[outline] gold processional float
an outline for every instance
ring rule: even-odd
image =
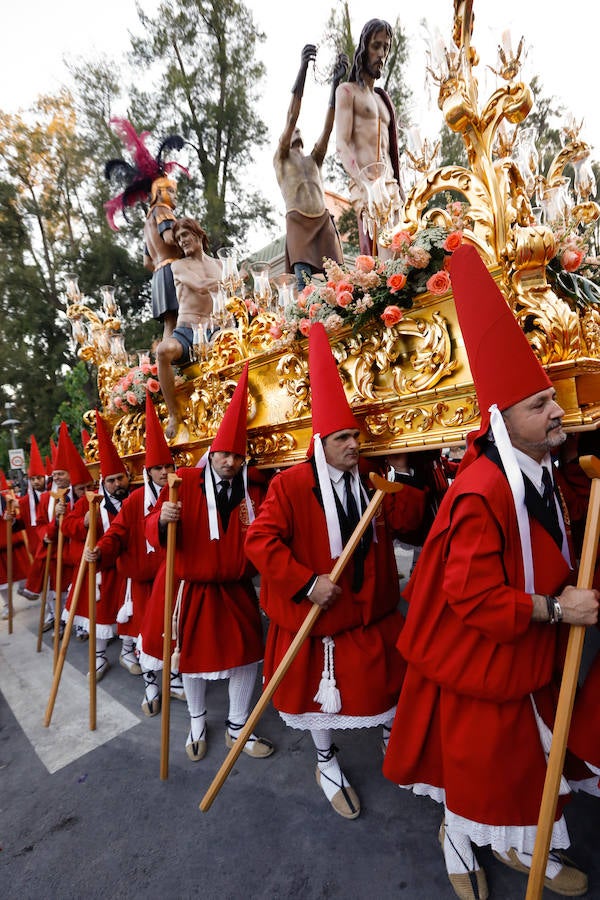
[[[452,43],[432,48],[429,71],[439,88],[438,104],[450,129],[463,137],[469,165],[431,168],[438,148],[417,140],[413,128],[404,162],[411,168],[414,183],[407,196],[402,220],[390,228],[384,188],[376,181],[369,184],[369,232],[378,232],[380,245],[392,246],[395,236],[408,232],[414,241],[453,226],[452,209],[460,209],[462,239],[476,246],[555,385],[567,432],[594,429],[600,424],[600,292],[578,290],[577,286],[594,284],[564,271],[557,287],[548,281],[548,264],[556,256],[558,235],[569,232],[573,239],[592,228],[600,209],[590,198],[596,193],[588,145],[580,140],[576,124],[565,130],[564,145],[544,176],[539,173],[532,128],[522,127],[534,103],[529,86],[518,80],[522,42],[515,54],[505,32],[496,73],[502,83],[480,109],[474,73],[479,58],[471,42],[473,23],[472,0],[455,1]],[[171,442],[176,465],[195,465],[215,434],[245,361],[249,360],[248,452],[260,467],[277,468],[303,459],[311,436],[311,413],[306,340],[300,332],[293,276],[281,276],[274,292],[267,265],[252,268],[254,291],[246,298],[234,250],[220,250],[224,275],[214,300],[216,333],[208,340],[201,327],[194,338],[195,361],[183,370],[176,395],[184,424]],[[361,425],[363,450],[367,455],[459,445],[480,420],[477,401],[450,291],[421,293],[394,325],[363,315],[360,323],[334,315],[331,342],[348,398]],[[167,414],[150,359],[142,357],[134,368],[126,351],[113,287],[103,288],[103,314],[94,313],[71,276],[66,289],[67,313],[81,357],[97,366],[99,397],[119,452],[139,479],[143,462],[145,425],[144,402],[135,394],[138,383],[152,392],[160,419],[166,424]],[[564,170],[569,164],[574,169],[575,204],[570,196]],[[97,463],[97,447],[94,435],[85,449],[87,463]],[[85,425],[94,434],[93,412],[84,415]]]

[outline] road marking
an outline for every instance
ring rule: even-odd
[[[141,720],[101,688],[97,686],[97,726],[95,731],[89,731],[89,691],[87,677],[65,660],[64,666],[50,726],[44,727],[43,720],[51,689],[53,652],[51,648],[43,644],[41,654],[36,652],[37,623],[39,619],[39,606],[21,600],[18,594],[14,599],[13,635],[8,635],[5,621],[0,638],[0,689],[12,711],[41,761],[51,774],[138,724]]]

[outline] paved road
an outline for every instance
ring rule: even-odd
[[[142,681],[118,666],[119,643],[110,644],[107,652],[113,665],[98,689],[98,729],[93,733],[88,730],[87,687],[87,645],[72,640],[50,730],[41,726],[51,680],[50,637],[46,636],[42,654],[35,653],[38,606],[17,597],[13,636],[8,635],[6,622],[0,624],[0,893],[1,900],[94,900],[98,898],[177,900],[200,897],[204,900],[299,898],[442,900],[453,897],[437,842],[440,810],[431,800],[412,797],[382,777],[378,729],[337,735],[343,767],[361,797],[362,813],[357,820],[347,822],[332,812],[314,778],[314,750],[307,734],[285,728],[272,708],[265,713],[258,732],[273,740],[278,752],[268,760],[254,760],[242,755],[209,812],[201,813],[198,805],[225,756],[224,731],[227,706],[226,682],[210,683],[208,695],[208,756],[193,764],[183,752],[189,722],[185,705],[175,700],[171,706],[171,749],[168,781],[159,780],[160,718],[146,719],[141,712]],[[576,859],[587,868],[592,887],[588,896],[600,900],[600,800],[577,794],[567,811]],[[501,866],[486,847],[480,852],[494,899],[511,900],[525,897],[525,878]]]

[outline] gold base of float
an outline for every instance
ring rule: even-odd
[[[349,327],[330,339],[349,402],[360,424],[363,454],[376,456],[391,452],[449,447],[464,442],[468,432],[478,428],[479,410],[451,293],[444,296],[421,295],[399,323],[391,327],[371,325],[354,334]],[[249,358],[248,451],[258,468],[286,467],[304,459],[312,434],[308,369],[308,342],[304,340],[255,354]],[[176,390],[182,425],[171,443],[176,465],[195,465],[214,437],[245,361],[237,329],[222,332],[213,358],[185,367],[186,381]],[[600,426],[600,359],[581,356],[545,365],[565,413],[564,422],[567,431],[589,430]],[[137,481],[141,478],[144,456],[145,416],[141,413],[109,418],[116,447]],[[95,439],[87,446],[87,462],[97,463]],[[156,406],[164,427],[168,419],[164,402]],[[503,272],[498,268],[491,272],[499,282]]]

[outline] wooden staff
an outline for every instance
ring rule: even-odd
[[[256,725],[313,627],[322,611],[322,607],[313,603],[295,637],[270,680],[264,688],[260,698],[252,711],[198,807],[204,812],[208,811]],[[328,577],[335,585],[350,560],[366,529],[375,515],[386,494],[394,493],[402,489],[403,484],[388,481],[375,473],[369,474],[376,491]]]
[[[40,612],[38,629],[37,652],[41,652],[42,646],[42,639],[48,589],[51,563],[52,547],[52,542],[48,542],[46,552],[43,580],[42,586]]]
[[[63,636],[57,665],[54,672],[51,691],[44,718],[44,727],[49,727],[63,669],[79,598],[87,566],[84,556],[86,548],[90,546],[88,533],[80,562],[77,576],[72,595],[68,618]]]
[[[552,739],[538,822],[531,868],[529,873],[526,900],[539,900],[542,896],[546,867],[564,760],[585,635],[585,626],[571,625],[555,719]],[[600,533],[600,460],[593,456],[586,456],[579,459],[579,464],[591,480],[591,488],[577,586],[582,589],[590,589],[592,585]]]
[[[170,689],[172,642],[172,620],[175,554],[177,522],[173,521],[167,524],[167,542],[165,572],[165,592],[164,615],[163,649],[162,697],[161,720],[161,744],[160,779],[165,781],[168,777],[169,757],[170,717]],[[169,492],[168,502],[177,503],[179,486],[182,480],[175,474],[170,472],[168,476]]]
[[[53,638],[53,673],[56,668],[59,653],[60,639],[60,625],[62,610],[61,598],[62,590],[62,581],[64,538],[62,530],[63,513],[57,517],[58,538],[57,544],[55,587],[54,635]],[[61,501],[63,500],[69,489],[60,489],[50,495]]]
[[[88,566],[88,616],[89,638],[88,642],[89,694],[89,729],[93,732],[96,728],[97,694],[96,669],[96,562],[89,561]],[[103,499],[98,493],[91,491],[86,491],[86,495],[89,505],[89,513],[88,532],[86,541],[91,549],[95,548],[97,537],[97,507]]]
[[[13,633],[13,543],[12,539],[13,537],[12,529],[13,525],[12,512],[11,513],[12,505],[11,499],[7,495],[6,502],[6,549],[7,555],[6,559],[8,600],[8,631],[9,635]]]

